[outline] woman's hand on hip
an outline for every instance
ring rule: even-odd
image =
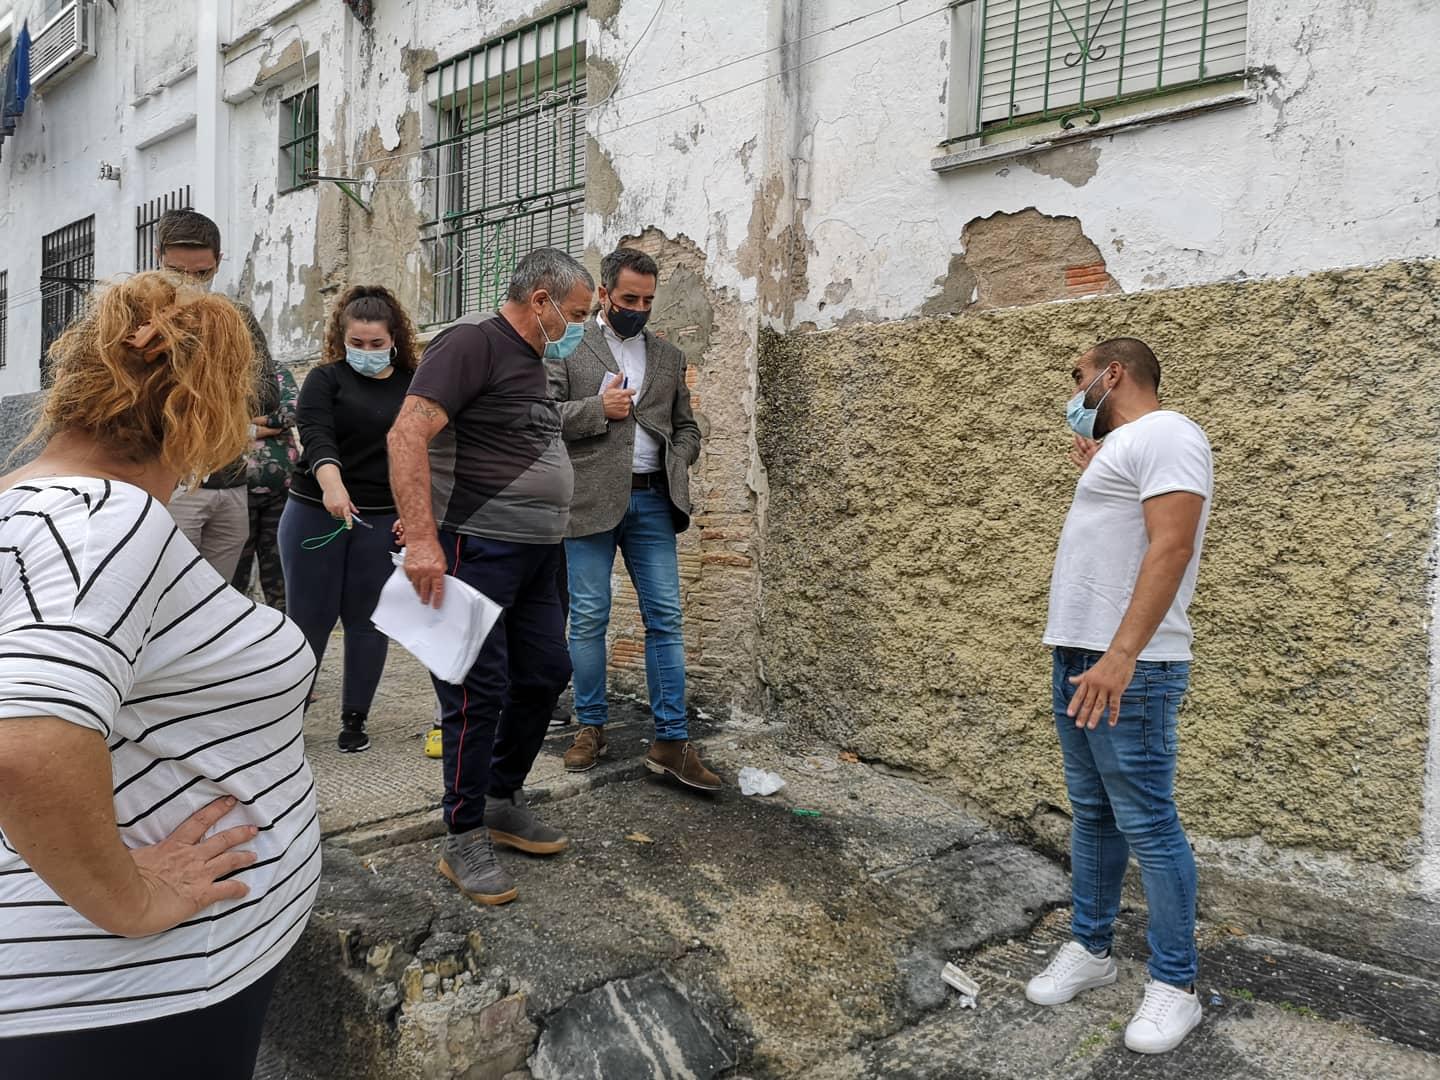
[[[180,825],[169,837],[157,844],[130,851],[146,890],[144,909],[124,936],[141,937],[167,931],[218,902],[243,898],[250,890],[242,881],[221,879],[256,862],[255,852],[235,850],[255,837],[259,831],[254,826],[237,826],[206,838],[206,833],[237,804],[233,796],[212,801]]]

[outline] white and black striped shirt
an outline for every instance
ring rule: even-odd
[[[138,940],[106,934],[63,903],[0,836],[0,1038],[134,1022],[206,1007],[241,991],[280,962],[303,930],[317,891],[320,859],[314,782],[304,753],[301,716],[316,661],[300,631],[281,614],[243,598],[200,557],[161,504],[134,486],[91,478],[71,477],[28,481],[0,494],[0,720],[51,715],[102,733],[111,751],[116,816],[124,842],[133,848],[161,841],[197,809],[226,794],[240,803],[215,829],[257,825],[257,863],[237,873],[251,890],[244,899],[218,904],[171,931]]]

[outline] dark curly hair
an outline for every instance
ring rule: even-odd
[[[414,372],[418,363],[418,349],[414,327],[404,308],[390,291],[382,286],[352,286],[338,297],[327,330],[321,364],[343,363],[346,356],[346,329],[350,321],[380,322],[386,324],[393,339],[395,350],[394,365]]]

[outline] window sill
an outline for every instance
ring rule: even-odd
[[[1067,131],[1047,133],[1031,140],[1020,140],[975,146],[932,159],[931,167],[935,172],[942,173],[983,165],[1012,160],[1070,144],[1108,136],[1130,129],[1170,122],[1192,116],[1255,103],[1259,98],[1253,91],[1242,91],[1198,102],[1158,109]]]

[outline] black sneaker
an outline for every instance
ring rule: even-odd
[[[371,745],[365,730],[367,715],[363,712],[352,710],[342,712],[342,728],[337,741],[340,752],[352,753],[366,751]]]

